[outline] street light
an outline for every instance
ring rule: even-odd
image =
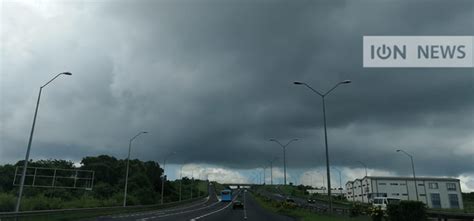
[[[365,170],[365,176],[367,177],[368,176],[367,169],[367,165],[364,163],[360,161],[356,161],[363,166],[364,166]]]
[[[123,207],[126,207],[127,192],[128,188],[128,184],[129,168],[129,163],[131,151],[132,141],[136,138],[142,134],[145,134],[149,132],[143,131],[142,131],[140,132],[129,140],[129,147],[127,160],[126,175],[125,181],[124,194]]]
[[[167,158],[176,153],[177,152],[172,152],[172,153],[166,156],[165,157],[163,163],[163,168],[162,183],[161,199],[161,203],[162,205],[164,201],[163,200],[164,194],[165,174],[165,170],[166,162]]]
[[[339,174],[340,188],[339,186],[341,197],[342,195],[342,181],[341,170],[340,170],[335,167],[331,167],[340,173]]]
[[[273,185],[273,169],[272,171],[273,166],[273,162],[277,160],[278,158],[276,157],[271,160],[270,161],[270,173],[271,171],[270,175],[271,181],[271,185]]]
[[[263,172],[263,180],[262,185],[265,185],[266,181],[266,169],[265,165],[261,165],[261,168]]]
[[[349,80],[345,80],[338,83],[325,93],[321,93],[314,89],[310,86],[307,84],[303,82],[294,82],[295,85],[303,85],[318,95],[322,98],[323,106],[324,129],[325,141],[326,160],[327,178],[328,191],[329,205],[330,213],[332,213],[332,208],[331,187],[330,169],[329,156],[328,150],[327,131],[326,120],[325,101],[325,97],[332,91],[337,87],[342,84],[348,84],[352,82]]]
[[[184,163],[182,166],[181,164],[180,173],[180,180],[179,195],[179,201],[183,200],[182,199],[182,178],[183,180],[182,174],[182,170],[185,165]]]
[[[417,184],[415,172],[415,168],[414,165],[413,156],[404,151],[404,150],[399,149],[395,151],[400,152],[401,152],[408,156],[409,158],[410,156],[412,166],[413,176],[415,185],[415,189],[417,201],[419,201],[419,199],[418,192],[417,187],[418,189]]]
[[[73,75],[69,72],[64,72],[58,74],[50,80],[45,84],[40,87],[35,110],[34,115],[34,117],[30,134],[27,150],[23,167],[22,175],[20,183],[20,187],[19,191],[16,205],[15,210],[15,212],[19,212],[24,186],[24,185],[27,169],[29,158],[31,147],[34,132],[36,120],[37,116],[42,89],[45,87],[54,80],[61,75]]]
[[[288,142],[286,145],[281,144],[278,140],[272,138],[272,139],[268,140],[271,141],[278,143],[283,149],[283,155],[284,171],[284,185],[286,185],[286,147],[291,143],[294,141],[295,141],[299,140],[297,139],[296,138],[289,141]]]
[[[365,169],[365,177],[369,176],[368,175],[367,170],[367,165],[364,163],[360,161],[355,161],[362,165]],[[362,179],[361,182],[361,190],[362,198],[361,196],[362,202],[364,202],[364,198],[363,197],[364,193],[363,193],[364,191],[362,185]],[[366,185],[368,181],[369,180],[366,180]]]

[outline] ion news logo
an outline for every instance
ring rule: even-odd
[[[473,55],[474,47],[474,36],[363,36],[363,67],[432,67],[441,68],[445,67],[454,68],[470,68],[474,67],[474,59]]]

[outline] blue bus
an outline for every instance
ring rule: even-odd
[[[232,200],[232,191],[228,189],[224,189],[226,190],[222,190],[221,193],[221,202],[231,202]]]

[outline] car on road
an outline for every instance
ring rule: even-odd
[[[311,204],[315,204],[316,202],[316,200],[314,199],[309,198],[308,200],[307,198],[307,203]]]
[[[244,208],[244,204],[240,201],[236,200],[237,201],[234,201],[232,205],[232,209],[242,209]]]
[[[385,197],[376,197],[373,199],[372,206],[376,207],[380,207],[382,210],[386,210],[387,209],[387,205],[394,204],[398,204],[401,200],[397,198]]]

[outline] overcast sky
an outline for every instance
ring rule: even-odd
[[[309,182],[306,175],[325,168],[322,105],[321,98],[304,87],[291,84],[294,80],[303,81],[321,91],[326,91],[338,82],[349,78],[353,83],[340,86],[328,96],[326,101],[329,145],[331,164],[342,169],[346,181],[363,175],[359,161],[366,162],[372,175],[410,175],[409,157],[395,152],[399,147],[414,155],[417,172],[420,176],[444,176],[461,178],[465,190],[474,190],[474,68],[362,68],[362,36],[367,35],[474,35],[474,0],[434,1],[333,1],[204,0],[128,1],[110,0],[16,1],[1,1],[0,108],[0,164],[13,163],[24,158],[39,87],[60,72],[69,71],[73,76],[62,76],[43,89],[31,155],[32,159],[49,158],[69,159],[78,162],[84,156],[107,154],[120,158],[126,158],[129,139],[141,130],[150,131],[133,142],[132,158],[162,161],[164,156],[175,151],[175,155],[169,158],[171,176],[177,176],[179,165],[185,163],[185,175],[191,174],[192,169],[218,179],[236,182],[253,181],[259,165],[266,165],[274,157],[280,157],[274,177],[281,178],[282,152],[280,146],[267,140],[273,137],[285,142],[293,138],[301,139],[288,147],[287,160],[291,175],[298,182]],[[311,180],[316,180],[322,175],[313,175]]]

